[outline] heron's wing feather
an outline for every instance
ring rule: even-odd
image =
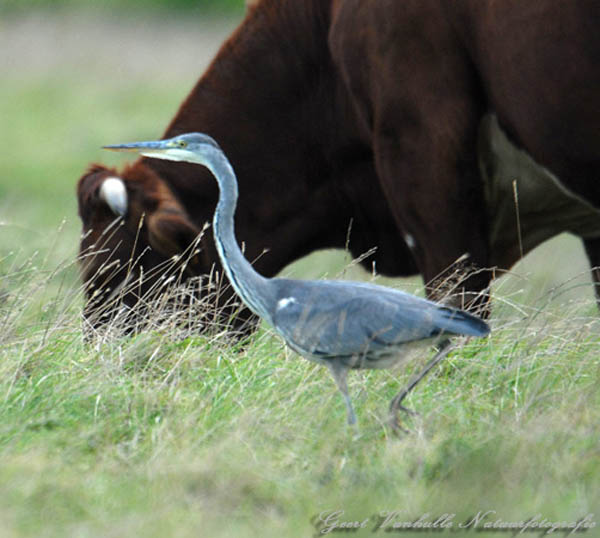
[[[391,353],[393,348],[403,343],[431,337],[438,333],[430,313],[404,305],[400,306],[384,299],[378,298],[358,297],[339,299],[328,294],[316,300],[291,302],[277,311],[274,320],[276,327],[293,348],[305,354],[342,357],[368,353],[380,353],[387,349]]]
[[[433,337],[441,333],[479,335],[487,334],[487,324],[466,312],[442,306],[414,296],[379,286],[359,285],[353,283],[320,281],[316,282],[288,281],[291,285],[283,293],[286,297],[280,302],[273,319],[277,329],[293,348],[305,353],[327,356],[347,356],[359,354],[372,354],[391,353],[403,344]]]

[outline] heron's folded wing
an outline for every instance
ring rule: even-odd
[[[340,357],[368,353],[393,352],[393,348],[405,343],[432,337],[441,332],[435,321],[435,306],[422,301],[392,300],[386,297],[362,295],[339,301],[326,294],[311,301],[289,303],[275,313],[274,321],[277,329],[293,348],[300,352],[320,356],[333,356]]]

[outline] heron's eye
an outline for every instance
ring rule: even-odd
[[[178,140],[177,142],[177,146],[181,148],[183,148],[187,147],[187,142],[183,140]]]

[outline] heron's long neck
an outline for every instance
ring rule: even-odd
[[[234,289],[248,307],[256,314],[270,321],[267,305],[269,294],[268,280],[256,272],[244,256],[236,240],[234,229],[234,215],[238,197],[237,181],[233,169],[224,154],[220,154],[205,164],[216,178],[220,189],[220,194],[213,221],[214,238],[223,267]]]

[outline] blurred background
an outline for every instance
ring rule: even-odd
[[[43,267],[49,272],[61,267],[61,284],[78,285],[75,260],[80,230],[75,197],[75,184],[90,162],[100,161],[111,166],[123,162],[120,156],[101,151],[101,144],[159,137],[179,106],[222,43],[241,20],[245,11],[244,0],[58,0],[0,0],[0,277],[16,272],[28,259],[30,267]],[[578,302],[594,308],[587,264],[579,240],[563,235],[536,250],[495,285],[496,292],[517,302],[540,304]],[[371,277],[357,268],[346,269],[351,260],[342,252],[318,253],[284,270],[290,276],[317,278],[328,276]],[[379,280],[388,283],[419,293],[422,284],[420,279],[397,281]]]
[[[113,164],[119,161],[99,149],[108,141],[160,135],[178,107],[223,41],[244,15],[243,0],[167,1],[62,1],[56,2],[0,0],[0,147],[0,189],[1,251],[42,249],[55,239],[51,256],[58,260],[75,253],[79,232],[75,195],[76,182],[91,161]]]
[[[0,4],[0,9],[6,12],[28,11],[32,9],[91,10],[108,13],[112,10],[136,12],[152,10],[155,14],[162,15],[176,11],[179,15],[188,14],[193,12],[202,13],[218,14],[224,16],[243,12],[244,6],[244,0],[96,0],[3,0]]]

